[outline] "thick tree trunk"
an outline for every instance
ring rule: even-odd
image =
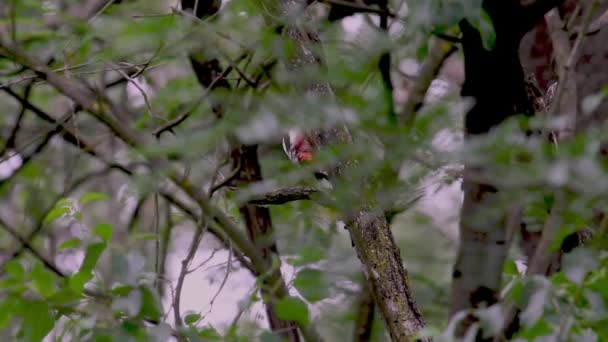
[[[473,97],[476,105],[466,114],[465,127],[467,140],[486,133],[509,117],[518,114],[533,115],[534,107],[527,94],[523,70],[519,58],[518,51],[521,39],[543,16],[551,8],[559,4],[559,0],[541,0],[525,5],[515,0],[484,0],[482,6],[491,19],[496,33],[495,45],[489,51],[484,48],[480,33],[466,20],[462,20],[460,24],[465,62],[466,79],[462,89],[462,95]],[[485,170],[484,165],[466,165],[463,180],[464,200],[461,213],[460,232],[460,244],[453,274],[450,314],[451,318],[460,311],[493,304],[497,301],[501,282],[502,268],[510,243],[509,235],[507,230],[505,206],[500,203],[498,189],[489,181],[480,180],[472,174],[482,174]],[[461,336],[477,318],[469,314],[458,331]]]
[[[250,240],[252,241],[263,258],[267,259],[269,264],[272,264],[272,258],[279,258],[279,255],[274,234],[269,208],[250,203],[246,203],[239,208],[241,215],[245,222]],[[294,342],[300,341],[298,331],[294,323],[282,320],[277,316],[275,308],[275,297],[274,293],[276,287],[285,285],[279,268],[275,268],[272,275],[264,278],[261,289],[262,297],[265,304],[267,316],[271,329],[290,342]],[[240,167],[239,174],[236,180],[245,184],[250,183],[258,182],[262,180],[261,170],[258,159],[257,146],[242,146],[232,151],[234,168]]]
[[[371,287],[373,298],[382,313],[389,332],[393,341],[405,341],[410,340],[426,325],[422,316],[416,305],[406,271],[402,263],[399,249],[395,242],[383,212],[369,208],[365,208],[356,214],[354,220],[347,225],[355,248],[361,261],[364,273]],[[430,339],[419,339],[425,341]]]
[[[239,208],[242,217],[245,223],[249,238],[255,246],[262,258],[266,260],[268,265],[273,265],[272,258],[280,259],[274,235],[269,208],[250,203],[246,203]],[[275,308],[277,293],[288,294],[287,288],[279,267],[275,267],[267,274],[263,275],[261,290],[262,297],[265,307],[270,328],[280,336],[290,342],[300,342],[300,336],[294,322],[282,320],[278,317]],[[232,150],[233,169],[239,171],[234,181],[244,184],[262,181],[262,175],[257,152],[257,145],[252,146],[241,146]],[[191,55],[190,62],[199,82],[204,88],[230,88],[228,81],[222,77],[224,72],[217,58],[205,61],[199,61]],[[215,14],[221,6],[221,0],[182,0],[182,9],[196,11],[197,18],[204,18]],[[221,118],[224,114],[223,106],[218,103],[213,105],[213,110],[217,117]],[[306,333],[307,336],[312,334],[316,336],[316,333]],[[262,276],[260,273],[255,276]]]
[[[372,208],[368,206],[352,211],[357,213],[346,218],[347,226],[357,253],[362,263],[363,270],[371,287],[374,300],[382,313],[387,327],[393,341],[407,341],[413,339],[424,326],[424,321],[415,303],[407,277],[407,273],[403,266],[399,251],[383,212]],[[295,57],[287,63],[290,70],[295,71],[314,65],[323,66],[323,57],[310,52],[319,50],[320,41],[316,33],[299,27],[289,26],[284,29],[285,34],[298,44],[298,52]],[[344,144],[352,143],[352,138],[347,128],[343,126],[338,126],[333,129],[322,132],[318,132],[316,146],[321,147],[339,143]],[[326,172],[334,186],[339,186],[338,179],[348,176],[345,171],[355,163],[348,161],[339,163],[334,167]],[[321,97],[327,97],[332,96],[330,84],[321,81],[309,85],[307,91],[311,94]],[[293,13],[304,8],[305,3],[294,0],[283,0],[283,13]],[[431,339],[424,338],[420,341],[426,341]]]

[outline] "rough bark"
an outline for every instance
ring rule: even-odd
[[[355,326],[353,338],[353,342],[366,342],[371,341],[373,324],[375,315],[375,305],[371,290],[368,285],[364,283],[361,289],[357,304],[357,317],[355,321]]]
[[[303,200],[311,200],[313,196],[319,192],[319,190],[315,188],[307,187],[289,187],[274,191],[253,196],[247,200],[250,204],[263,205],[279,205],[294,201]]]
[[[576,86],[579,100],[583,99],[587,96],[598,93],[608,82],[608,63],[606,63],[606,57],[608,53],[608,45],[604,43],[608,40],[608,30],[603,22],[608,16],[608,2],[599,2],[597,11],[593,14],[591,23],[589,23],[585,38],[580,47],[579,55],[574,66]],[[522,41],[520,53],[526,73],[534,73],[542,91],[546,91],[551,84],[558,79],[559,69],[553,59],[554,53],[558,58],[555,46],[546,21],[541,21]],[[560,27],[558,34],[565,34],[567,43],[562,46],[571,46],[578,37],[581,30],[580,23],[583,11],[579,11],[579,16],[573,19],[572,14],[579,3],[583,4],[584,10],[592,1],[581,2],[581,0],[567,0],[559,7],[558,18],[564,24],[569,23],[570,27],[566,28],[568,32],[563,31],[564,27]],[[607,118],[608,108],[608,101],[603,101],[597,108],[583,118],[577,119],[577,130],[581,130]]]
[[[416,305],[406,271],[402,263],[399,249],[395,242],[383,212],[369,208],[364,208],[356,214],[354,220],[348,223],[348,227],[354,246],[361,261],[364,273],[370,285],[375,302],[382,313],[387,327],[393,341],[405,341],[410,340],[426,325],[422,316]],[[429,339],[419,339],[424,342]]]
[[[387,327],[393,341],[405,341],[413,339],[424,326],[424,321],[414,301],[405,270],[403,266],[399,251],[383,212],[369,206],[354,211],[355,215],[349,214],[346,219],[347,225],[353,244],[362,263],[364,272],[371,286],[374,300],[382,313]],[[312,30],[303,28],[293,24],[284,28],[285,35],[298,44],[298,51],[293,59],[287,62],[289,70],[296,71],[306,67],[317,65],[323,68],[323,58],[318,54],[312,53],[319,50],[320,41],[316,33]],[[352,142],[351,136],[346,126],[338,126],[329,130],[318,132],[316,146],[321,147],[338,143],[347,144]],[[345,161],[337,163],[331,170],[325,170],[334,186],[339,186],[338,180],[347,174],[344,170],[355,165],[356,161]],[[322,80],[309,85],[306,91],[320,97],[332,96],[330,85]],[[297,13],[304,8],[305,3],[295,0],[282,0],[282,15]]]
[[[279,258],[279,255],[274,234],[269,208],[249,202],[239,207],[239,210],[247,228],[248,236],[264,259],[271,265],[273,258]],[[264,276],[261,289],[262,296],[265,304],[268,319],[271,329],[290,342],[300,340],[296,325],[292,322],[286,321],[279,319],[274,308],[276,301],[274,294],[274,289],[277,285],[284,286],[284,283],[279,267],[272,269],[272,275],[268,277]],[[262,174],[258,159],[257,146],[243,146],[233,150],[232,155],[234,168],[241,168],[236,181],[245,184],[262,181]]]
[[[272,258],[280,259],[275,238],[269,208],[246,202],[239,210],[246,226],[249,239],[254,245],[257,251],[268,265],[273,265]],[[296,324],[290,321],[281,320],[278,316],[275,309],[277,292],[288,293],[286,286],[279,267],[273,267],[270,274],[255,274],[262,277],[261,292],[271,330],[275,332],[284,339],[290,342],[300,342],[300,337]],[[249,146],[243,145],[232,150],[233,169],[238,171],[234,181],[243,184],[262,181],[262,174],[258,158],[257,145]],[[230,88],[228,81],[222,77],[224,71],[217,59],[201,61],[190,55],[191,65],[200,84],[205,88],[210,87],[214,89],[221,88]],[[182,0],[182,9],[194,11],[197,18],[205,18],[218,12],[222,2],[218,0]],[[217,117],[221,118],[224,114],[222,103],[214,103],[213,110]]]
[[[535,105],[530,101],[527,93],[524,75],[518,53],[519,46],[523,35],[533,27],[549,9],[559,4],[561,1],[538,1],[523,6],[520,1],[484,0],[482,6],[492,20],[496,35],[495,45],[489,50],[484,49],[480,33],[465,19],[460,22],[465,63],[466,80],[462,88],[462,95],[473,97],[476,103],[467,114],[465,120],[465,136],[468,141],[486,133],[509,117],[519,114],[533,115]],[[453,272],[450,313],[451,318],[460,311],[496,303],[501,282],[502,268],[509,247],[510,241],[506,223],[507,213],[500,209],[505,207],[499,201],[498,188],[489,181],[476,180],[470,175],[484,170],[483,165],[465,165],[463,180],[464,200],[461,213],[460,232],[460,244]],[[468,315],[458,330],[459,335],[465,334],[466,330],[476,319],[473,315]],[[512,18],[520,18],[515,23]]]
[[[570,138],[574,132],[577,119],[578,105],[577,86],[577,76],[575,70],[580,46],[584,35],[577,36],[577,40],[571,45],[568,32],[572,28],[565,24],[560,13],[569,12],[552,8],[545,16],[548,35],[544,38],[550,41],[552,49],[548,50],[555,62],[556,73],[559,79],[555,96],[551,99],[545,98],[543,111],[552,116],[562,116],[564,125],[558,128],[555,142]],[[548,248],[555,238],[561,219],[561,214],[564,200],[560,198],[551,210],[550,215],[542,230],[538,232],[530,232],[524,223],[521,224],[522,247],[529,261],[529,265],[526,273],[530,275],[541,275],[550,276],[559,271],[561,267],[563,256],[591,239],[593,230],[585,227],[569,235],[563,240],[560,249],[552,254]],[[520,310],[510,307],[506,314],[504,337],[511,338],[520,328]],[[582,13],[584,13],[582,22],[579,26],[580,31],[585,32],[591,20],[593,2],[589,2],[589,8],[583,8]],[[573,20],[570,19],[565,21],[572,24]]]

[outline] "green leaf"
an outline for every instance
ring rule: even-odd
[[[88,192],[83,195],[80,199],[80,204],[84,205],[91,202],[98,201],[108,200],[109,198],[108,194],[97,192]]]
[[[417,49],[416,53],[416,57],[419,62],[424,61],[424,60],[428,54],[429,49],[428,48],[428,44],[424,43]]]
[[[26,179],[33,180],[37,180],[42,174],[42,169],[39,164],[38,164],[34,162],[30,162],[23,166],[19,172],[21,176],[25,177]]]
[[[111,289],[111,294],[115,296],[126,296],[132,291],[133,287],[134,286],[126,285],[119,285]]]
[[[310,268],[304,268],[298,272],[293,283],[298,292],[306,299],[311,302],[315,302],[323,299],[329,297],[329,284],[323,272],[319,270]]]
[[[69,287],[79,296],[82,292],[84,288],[85,284],[93,278],[93,274],[90,272],[77,272],[69,278],[68,283]]]
[[[58,315],[62,315],[62,312],[66,312],[70,313],[72,312],[73,304],[77,301],[81,299],[79,293],[75,293],[71,288],[69,284],[69,278],[68,281],[68,286],[62,287],[56,292],[54,293],[52,297],[47,299],[53,303],[58,311]]]
[[[106,243],[99,242],[101,243],[94,243],[87,246],[85,253],[85,257],[80,267],[79,271],[72,276],[69,280],[68,283],[71,289],[78,294],[82,292],[85,284],[93,278],[92,272],[106,247]]]
[[[122,322],[122,327],[128,334],[136,337],[141,330],[141,326],[135,322],[128,320],[126,320]]]
[[[4,271],[5,273],[11,276],[15,280],[20,280],[24,279],[25,275],[25,271],[23,267],[19,261],[12,259],[14,260],[10,260],[5,264]]]
[[[159,321],[162,315],[162,306],[158,295],[155,291],[150,288],[146,286],[140,286],[140,289],[142,297],[142,302],[139,314],[142,318],[147,319],[154,321]]]
[[[66,207],[68,208],[73,207],[73,201],[69,198],[63,198],[59,200],[58,200],[55,206],[56,207]]]
[[[260,341],[263,342],[281,342],[284,340],[276,333],[271,331],[265,330],[260,336]]]
[[[34,302],[28,302],[27,307],[23,312],[23,322],[21,326],[22,331],[26,341],[39,342],[51,331],[55,324],[55,320],[47,303],[36,301]]]
[[[277,316],[283,320],[294,321],[299,323],[304,326],[308,324],[309,320],[309,314],[307,305],[301,300],[295,297],[286,297],[279,301],[276,305]]]
[[[519,275],[519,271],[518,271],[516,263],[514,260],[508,259],[504,264],[503,270],[504,274],[508,275],[515,276]]]
[[[98,236],[103,239],[107,244],[111,238],[113,233],[113,229],[112,225],[105,223],[101,223],[103,224],[97,224],[93,229],[94,234]]]
[[[47,270],[42,263],[36,263],[31,272],[32,280],[35,288],[42,296],[47,298],[51,296],[56,292],[55,283],[54,284],[55,278],[54,274]]]
[[[62,251],[67,249],[76,248],[80,246],[81,244],[81,240],[76,238],[71,238],[64,241],[60,244],[58,248]]]
[[[517,337],[524,338],[529,341],[533,341],[537,338],[543,336],[549,335],[552,331],[551,327],[546,320],[539,320],[534,324],[529,327],[530,328],[525,329],[519,333]]]
[[[310,246],[305,246],[300,252],[297,258],[292,259],[289,261],[291,265],[297,266],[301,266],[317,262],[321,260],[326,256],[324,250],[318,247]]]
[[[204,340],[222,340],[222,337],[215,328],[211,327],[205,327],[199,331],[198,336],[202,338]]]
[[[184,319],[184,322],[189,325],[192,325],[199,321],[201,319],[201,315],[198,313],[190,313],[192,314],[187,314]]]
[[[48,212],[43,221],[43,225],[47,225],[51,223],[69,212],[69,208],[65,206],[56,207],[58,206],[56,206]]]
[[[157,236],[156,234],[148,233],[137,233],[139,234],[135,234],[131,237],[135,240],[139,241],[143,241],[156,240]]]
[[[78,272],[91,272],[95,267],[99,259],[106,247],[106,243],[99,242],[101,243],[96,243],[90,244],[87,248],[85,253],[85,257],[81,266]]]
[[[492,50],[494,46],[496,39],[496,33],[491,19],[486,11],[482,9],[480,21],[479,29],[484,47],[488,50]]]
[[[21,300],[15,297],[8,297],[2,302],[0,302],[0,331],[3,331],[7,324],[15,317],[18,306]]]

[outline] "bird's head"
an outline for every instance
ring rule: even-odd
[[[299,130],[290,130],[287,136],[283,138],[282,144],[285,152],[290,160],[295,163],[300,163],[310,161],[312,161],[313,157],[313,150],[311,142],[309,138],[306,134]]]

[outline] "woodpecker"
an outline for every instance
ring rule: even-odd
[[[283,148],[286,154],[291,161],[297,164],[304,162],[312,161],[313,157],[313,145],[309,137],[305,133],[301,131],[296,129],[288,130],[288,135],[283,138],[282,142]]]
[[[313,155],[314,143],[310,136],[298,129],[292,129],[288,131],[288,135],[283,138],[282,143],[283,149],[290,161],[297,164],[300,164],[313,161]],[[315,178],[328,181],[328,175],[322,171],[316,171],[314,174]]]

